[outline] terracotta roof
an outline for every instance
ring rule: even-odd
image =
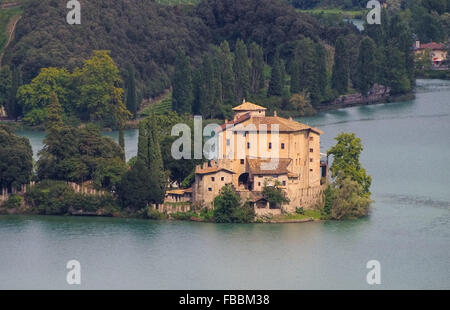
[[[244,102],[240,105],[232,109],[234,111],[254,111],[263,110],[267,110],[266,108],[252,103],[250,102],[246,102],[244,99]]]
[[[268,116],[264,117],[253,117],[248,121],[243,121],[238,125],[237,125],[231,130],[236,131],[249,131],[246,126],[253,123],[256,127],[256,129],[259,129],[259,125],[267,125],[267,131],[272,131],[272,125],[274,130],[277,128],[273,125],[278,125],[279,132],[292,132],[306,130],[311,130],[319,134],[323,134],[323,131],[290,119],[286,119],[281,117],[275,116]]]
[[[292,159],[286,158],[279,158],[278,162],[273,158],[273,163],[271,158],[265,158],[251,159],[249,157],[248,162],[250,173],[253,175],[280,175],[289,174],[288,167],[292,161]]]
[[[444,44],[442,43],[430,42],[432,43],[420,44],[420,45],[419,49],[422,50],[426,49],[437,50],[444,50],[445,48]]]
[[[234,172],[228,169],[221,167],[207,167],[205,168],[197,167],[195,171],[196,174],[208,174],[215,173],[222,170],[230,173],[234,174]]]
[[[232,126],[240,123],[244,121],[249,119],[250,117],[250,113],[247,113],[241,116],[237,119],[221,125],[220,128],[222,131],[226,129],[227,125],[231,125]]]

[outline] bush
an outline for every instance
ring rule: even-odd
[[[8,199],[3,205],[6,208],[12,209],[14,208],[18,208],[21,206],[22,202],[22,197],[16,194],[12,194]]]
[[[80,193],[76,193],[69,185],[62,181],[44,180],[33,187],[25,194],[25,200],[38,214],[49,215],[63,215],[74,211],[93,212],[103,215],[112,215],[119,210],[115,198],[110,194],[98,195],[88,195]]]
[[[248,223],[253,221],[255,217],[255,213],[253,208],[247,203],[241,205],[240,197],[235,191],[232,185],[228,184],[221,189],[220,193],[214,200],[214,209],[213,213],[214,217],[214,221],[217,223]]]
[[[304,208],[302,207],[298,207],[297,209],[296,207],[296,212],[297,214],[301,214],[301,215],[305,214]]]

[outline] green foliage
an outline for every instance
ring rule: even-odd
[[[281,96],[283,93],[284,83],[282,71],[282,64],[279,57],[278,51],[275,55],[273,62],[271,74],[271,77],[267,94],[269,96]]]
[[[127,108],[133,116],[134,119],[137,115],[138,105],[139,107],[136,90],[135,75],[135,70],[133,66],[129,64],[128,68],[128,72],[126,88],[127,92],[126,103]]]
[[[329,185],[324,194],[324,207],[323,212],[327,217],[337,220],[351,218],[357,218],[368,214],[371,202],[370,197],[370,193],[371,177],[366,174],[366,170],[362,167],[359,161],[360,154],[363,149],[360,139],[353,134],[347,133],[342,133],[336,137],[337,144],[330,149],[326,154],[334,156],[332,165],[330,169],[333,177],[335,179],[333,183]]]
[[[265,180],[263,185],[262,194],[264,198],[268,201],[272,208],[273,207],[279,207],[283,204],[286,204],[290,202],[290,201],[283,189],[281,187],[281,182],[277,180],[273,180],[270,185],[267,180]]]
[[[123,151],[121,147],[114,142],[111,138],[101,136],[99,129],[92,125],[88,125],[83,128],[63,127],[59,130],[49,132],[44,141],[45,145],[39,154],[40,157],[37,163],[37,174],[40,179],[50,179],[77,182],[82,182],[92,180],[98,167],[105,169],[103,165],[104,161],[109,161],[113,164],[123,159]],[[104,174],[99,171],[96,176]]]
[[[138,154],[137,157],[139,162],[140,160],[146,167],[146,168],[152,172],[152,176],[156,178],[153,181],[157,184],[158,189],[164,192],[166,187],[167,180],[167,176],[164,170],[162,155],[160,144],[161,133],[160,132],[160,128],[164,128],[157,125],[156,115],[153,115],[143,120],[139,124]],[[155,201],[159,201],[159,199],[155,199]]]
[[[296,210],[296,214],[299,214],[304,215],[305,211],[303,207],[297,207]]]
[[[329,213],[329,217],[334,220],[351,219],[359,218],[368,215],[371,202],[370,195],[366,193],[361,185],[349,177],[341,178],[343,177],[338,177],[335,183],[331,184],[333,194],[332,195],[331,212]]]
[[[332,78],[332,87],[340,94],[344,94],[348,91],[349,76],[349,72],[350,68],[349,67],[348,46],[345,37],[339,37],[336,42],[334,64]]]
[[[46,181],[39,182],[28,191],[25,196],[25,201],[35,210],[40,214],[47,215],[59,215],[66,214],[68,211],[70,206],[69,202],[70,198],[75,194],[74,190],[64,182],[58,181],[44,180]]]
[[[9,67],[10,66],[3,66],[0,70],[0,107],[6,107],[8,102],[9,97],[12,86],[12,72]]]
[[[63,215],[68,213],[80,211],[87,212],[95,212],[102,215],[111,215],[118,210],[116,202],[114,198],[111,194],[95,195],[88,195],[75,192],[69,185],[61,181],[45,180],[38,183],[29,190],[25,195],[25,200],[31,207],[33,211],[43,215]]]
[[[160,175],[158,171],[150,170],[143,160],[138,159],[135,165],[123,175],[123,176],[117,190],[117,194],[121,202],[123,207],[132,209],[133,210],[139,210],[145,208],[150,204],[158,204],[163,202],[165,193],[165,186],[163,189],[159,181]]]
[[[368,38],[364,38],[361,42],[359,50],[359,54],[358,58],[357,69],[356,87],[362,94],[366,95],[375,82],[376,76],[376,65],[375,52],[376,48],[375,43],[372,39]]]
[[[52,92],[50,96],[50,102],[46,110],[46,129],[48,132],[62,129],[63,125],[63,118],[62,120],[63,111],[58,99],[56,93]]]
[[[22,203],[22,197],[16,194],[12,194],[14,195],[10,195],[7,201],[3,203],[3,205],[2,206],[9,209],[15,209],[20,207]]]
[[[172,81],[173,90],[172,97],[172,109],[180,114],[186,113],[190,113],[192,111],[193,97],[193,90],[191,68],[190,61],[189,57],[185,55],[181,52],[178,52],[175,64],[175,70],[174,75]]]
[[[116,157],[111,159],[101,158],[97,160],[96,167],[94,171],[92,176],[94,185],[99,189],[106,189],[112,191],[116,190],[121,180],[122,176],[126,173],[127,169],[127,165],[123,160]]]
[[[235,54],[234,70],[235,74],[236,88],[236,93],[235,98],[236,102],[239,102],[246,98],[248,98],[250,90],[250,70],[251,70],[247,47],[243,41],[239,39],[236,41]]]
[[[253,208],[247,203],[241,204],[240,197],[235,191],[231,184],[227,184],[221,189],[219,194],[214,200],[214,221],[217,223],[248,223],[253,221],[255,217],[255,213]]]
[[[354,133],[340,133],[335,139],[337,142],[335,146],[328,150],[327,154],[328,156],[333,155],[333,162],[330,169],[333,177],[339,177],[344,178],[348,177],[355,181],[362,186],[364,193],[370,194],[371,177],[366,174],[366,170],[362,166],[359,160],[360,155],[363,150],[361,139],[356,137]]]
[[[316,113],[315,109],[314,109],[310,103],[310,99],[309,95],[310,94],[305,91],[300,92],[302,93],[294,93],[290,99],[289,100],[289,104],[284,108],[287,110],[292,111],[296,111],[298,116],[312,115]]]
[[[63,68],[43,68],[38,75],[28,84],[21,86],[18,90],[17,97],[19,102],[23,107],[25,115],[24,121],[31,125],[36,125],[43,121],[42,109],[47,108],[51,100],[52,94],[55,94],[65,113],[69,115],[74,114],[83,120],[101,120],[107,125],[122,124],[129,114],[123,102],[123,90],[120,86],[122,82],[117,67],[109,55],[109,51],[94,51],[94,56],[85,61],[83,67],[75,69],[72,74]]]
[[[0,188],[6,188],[10,190],[13,188],[20,188],[21,185],[29,183],[31,177],[33,164],[32,160],[33,152],[29,140],[26,138],[17,136],[11,129],[4,125],[0,125]]]

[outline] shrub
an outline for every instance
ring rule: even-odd
[[[302,207],[298,207],[297,209],[296,207],[296,212],[297,214],[301,214],[301,215],[305,214],[304,208]]]
[[[248,223],[253,221],[255,217],[255,213],[252,207],[247,203],[241,205],[240,197],[235,191],[232,185],[228,184],[221,189],[220,193],[214,200],[214,209],[213,213],[214,217],[214,221],[217,223]]]
[[[6,208],[12,209],[14,208],[18,208],[21,206],[22,202],[22,197],[16,194],[12,194],[8,199],[3,205]]]

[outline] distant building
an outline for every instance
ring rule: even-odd
[[[430,61],[436,66],[438,66],[442,64],[447,58],[447,51],[444,43],[437,43],[433,42],[425,44],[421,44],[421,42],[420,41],[416,41],[414,48],[415,55],[417,56],[422,55],[425,51],[429,50],[430,52]]]
[[[220,159],[197,166],[195,172],[195,181],[192,188],[192,202],[202,203],[209,208],[213,208],[213,201],[225,184],[232,184],[244,202],[248,200],[255,208],[256,214],[278,214],[282,212],[295,212],[297,207],[309,208],[322,200],[323,182],[327,178],[328,165],[326,161],[321,161],[320,142],[321,130],[289,119],[278,117],[275,111],[274,116],[266,116],[266,108],[245,101],[234,109],[235,115],[233,121],[226,121],[217,132],[218,136],[218,154]],[[274,180],[278,180],[290,201],[288,205],[278,206],[270,206],[263,196],[262,191],[265,181],[272,185]],[[186,200],[188,194],[184,191],[167,193],[169,200]]]

